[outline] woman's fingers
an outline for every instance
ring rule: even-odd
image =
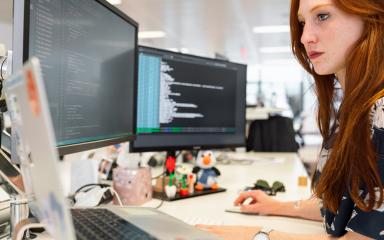
[[[235,199],[234,204],[235,205],[239,205],[243,203],[246,199],[251,198],[252,198],[252,202],[253,201],[257,200],[254,197],[254,191],[244,191],[246,192],[241,192],[237,198]]]

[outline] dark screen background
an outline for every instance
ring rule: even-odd
[[[57,141],[57,145],[73,144],[128,135],[133,133],[135,63],[136,28],[131,24],[101,4],[96,1],[84,0],[30,0],[30,9],[29,56],[35,56],[40,59],[51,113]]]
[[[223,90],[209,88],[177,85],[171,85],[172,92],[180,93],[180,96],[170,96],[174,101],[184,103],[193,103],[197,105],[198,109],[183,108],[179,108],[177,112],[184,113],[195,112],[200,113],[205,117],[192,119],[176,118],[169,124],[161,124],[162,127],[235,127],[235,118],[234,114],[236,102],[236,78],[236,70],[223,68],[208,65],[194,64],[169,60],[162,60],[169,64],[174,70],[169,74],[174,78],[176,82],[179,82],[222,87]]]

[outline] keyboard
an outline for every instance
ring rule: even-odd
[[[110,211],[106,209],[71,209],[72,216],[77,240],[96,240],[100,239],[104,240],[108,239],[113,240],[122,240],[126,239],[133,240],[152,240],[157,239],[139,228],[117,215]]]

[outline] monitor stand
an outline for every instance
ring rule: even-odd
[[[159,199],[167,201],[172,201],[190,198],[193,197],[201,196],[209,194],[218,193],[226,191],[226,188],[208,189],[199,190],[194,189],[194,185],[193,187],[193,191],[188,193],[189,194],[180,194],[180,191],[177,191],[175,196],[174,197],[170,197],[165,194],[164,190],[162,191],[153,191],[153,197]],[[162,189],[164,189],[169,181],[169,179],[171,179],[174,177],[169,177],[173,174],[175,174],[176,158],[177,158],[176,151],[167,151],[166,161],[164,166],[165,178],[169,178],[168,179],[167,181],[161,180],[163,183]]]

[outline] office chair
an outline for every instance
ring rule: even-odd
[[[299,144],[295,141],[295,133],[293,125],[293,120],[290,118],[282,116],[271,116],[266,120],[254,120],[250,125],[250,126],[246,143],[246,147],[247,151],[268,152],[297,152],[299,148]]]

